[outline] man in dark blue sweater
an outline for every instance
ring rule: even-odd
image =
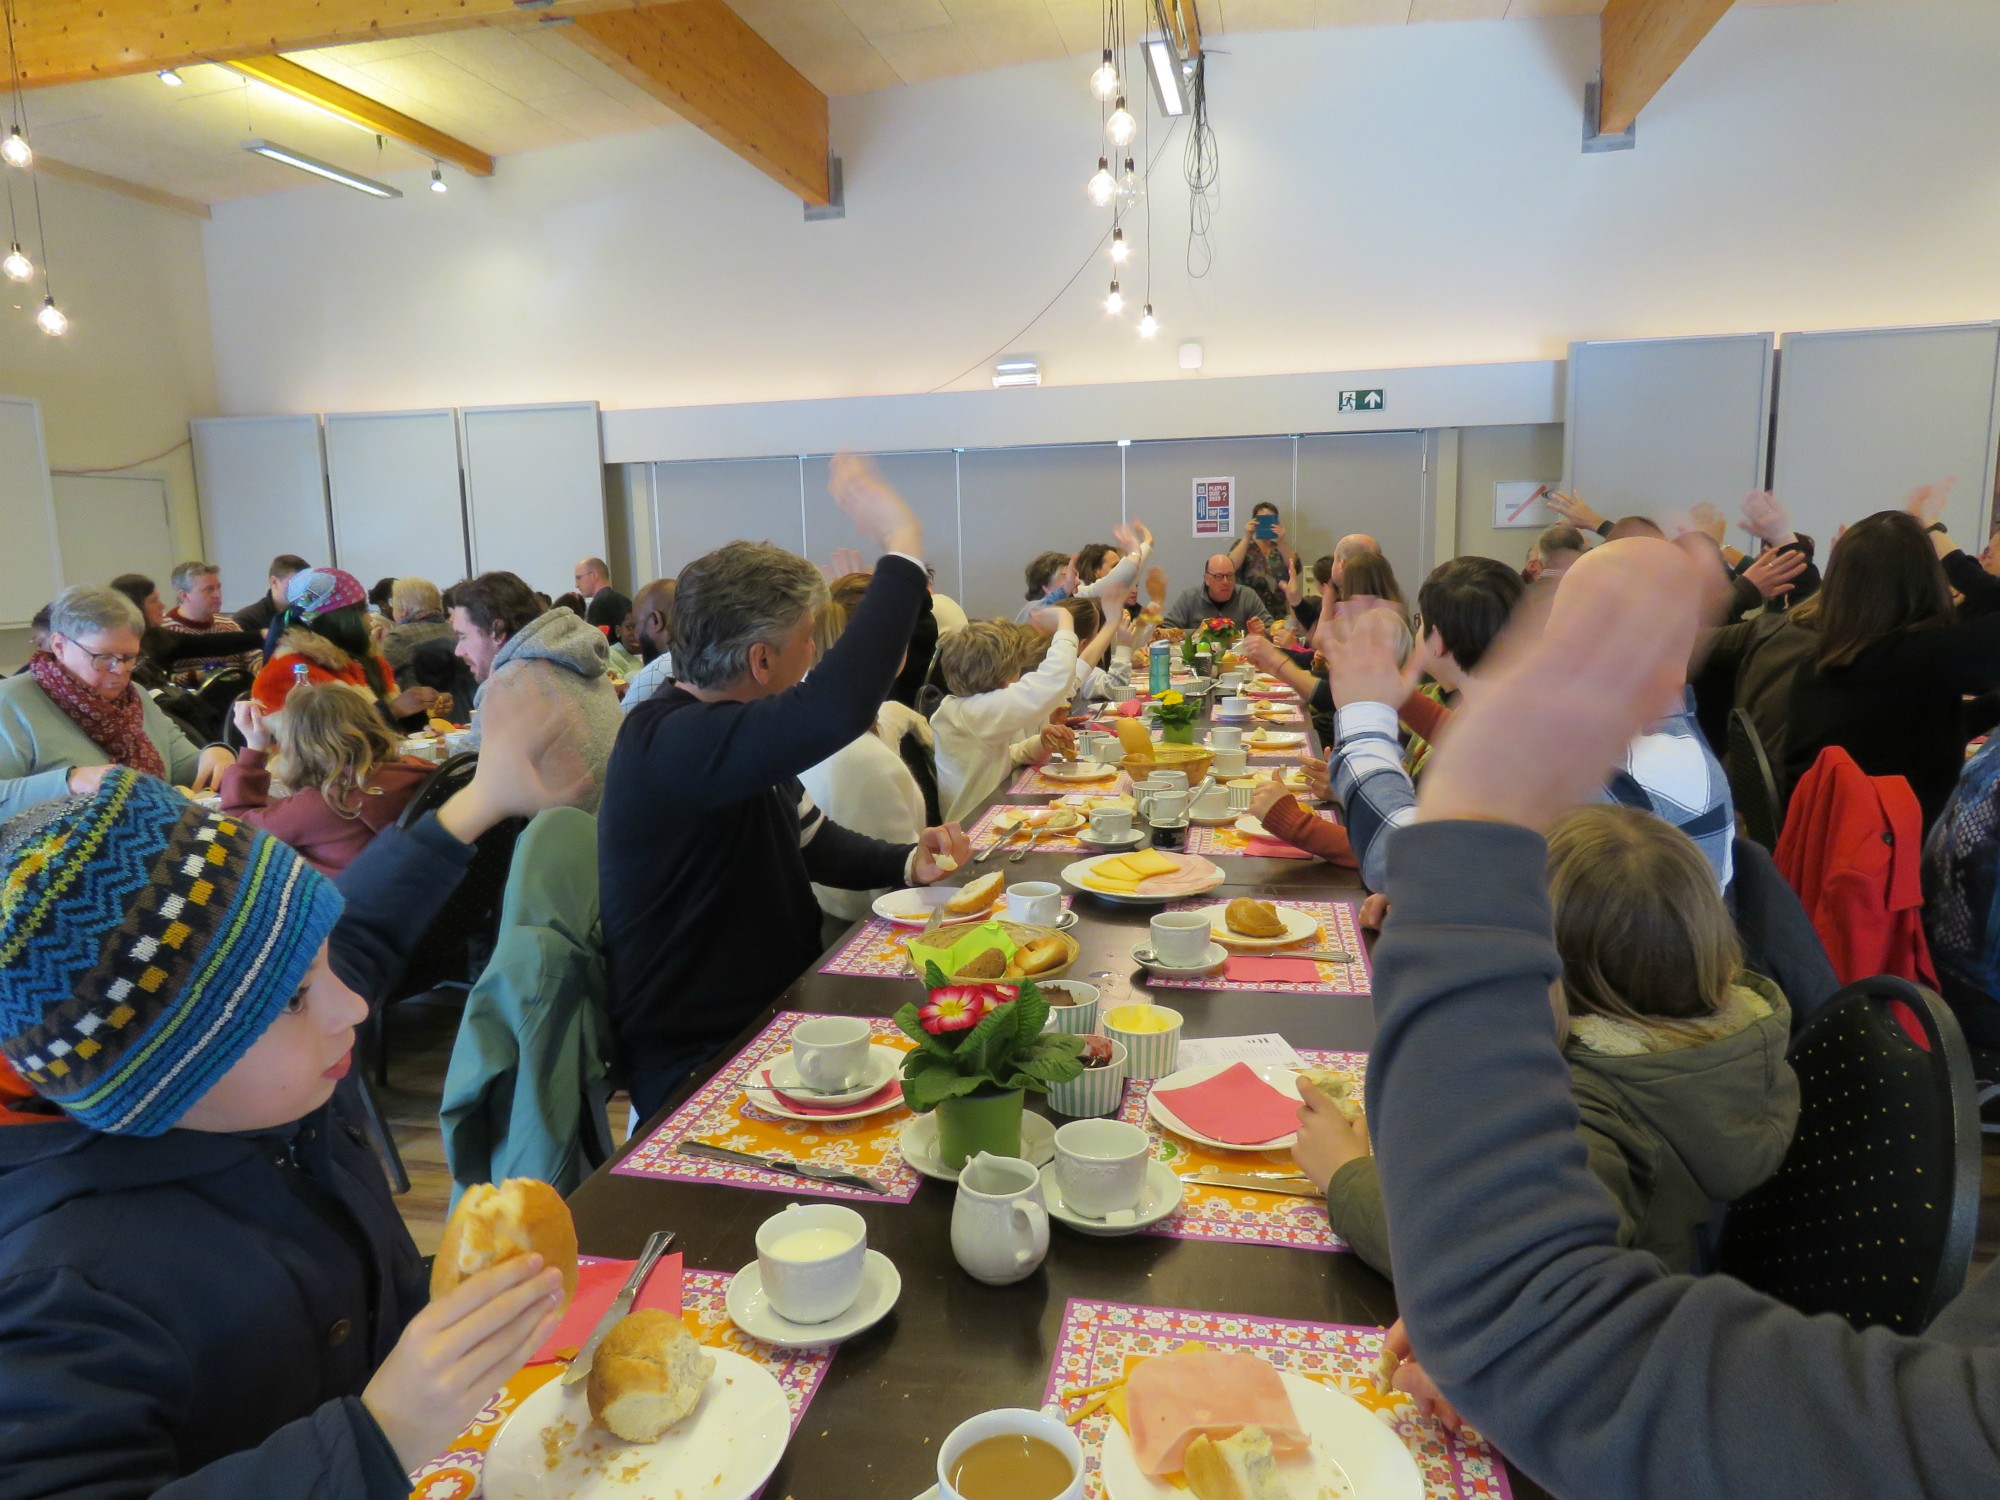
[[[804,792],[798,775],[869,731],[898,671],[927,598],[921,527],[907,506],[859,459],[843,455],[832,465],[831,488],[837,504],[884,556],[839,641],[814,665],[814,627],[826,600],[824,581],[807,561],[770,544],[735,542],[691,563],[678,578],[673,625],[676,683],[630,712],[611,759],[599,824],[603,927],[611,987],[610,1009],[622,1071],[638,1113],[648,1116],[820,955],[820,916],[811,883],[851,889],[933,883],[969,859],[970,845],[956,824],[926,830],[919,845],[894,845],[853,833],[827,819]]]

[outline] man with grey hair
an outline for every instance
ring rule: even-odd
[[[593,557],[578,562],[572,572],[576,590],[586,602],[586,620],[591,626],[615,631],[632,608],[632,601],[613,587],[610,566],[604,559]]]
[[[240,634],[239,623],[221,614],[222,593],[217,565],[196,560],[179,563],[172,571],[171,580],[177,603],[163,614],[160,627],[176,634],[188,636]],[[242,652],[191,659],[178,658],[172,676],[177,685],[192,687],[218,669],[234,666],[255,670],[261,665],[261,652]]]
[[[883,556],[839,639],[815,665],[815,627],[828,599],[825,583],[810,562],[767,543],[734,542],[688,564],[676,581],[672,626],[675,681],[631,711],[612,755],[598,827],[602,921],[619,1070],[640,1116],[649,1115],[820,956],[820,914],[811,884],[858,890],[936,882],[970,858],[970,844],[956,824],[926,830],[916,845],[896,845],[859,835],[828,820],[804,792],[799,776],[870,730],[898,671],[926,594],[921,527],[907,506],[862,460],[843,454],[831,467],[833,499]]]

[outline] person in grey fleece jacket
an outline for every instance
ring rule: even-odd
[[[557,608],[541,614],[508,638],[500,647],[477,691],[471,745],[478,748],[480,729],[476,708],[483,703],[495,679],[515,674],[531,674],[557,689],[577,710],[588,734],[578,747],[592,780],[592,790],[576,804],[594,816],[601,800],[606,768],[623,718],[617,695],[608,678],[608,644],[603,634],[567,609]]]
[[[1846,1496],[1971,1496],[2000,1493],[2000,1280],[1975,1281],[1918,1337],[1803,1314],[1728,1277],[1672,1275],[1653,1255],[1619,1248],[1617,1211],[1589,1170],[1548,997],[1557,973],[1542,831],[1591,791],[1686,663],[1701,613],[1696,574],[1672,544],[1636,538],[1584,588],[1561,590],[1544,635],[1464,709],[1428,767],[1417,822],[1399,834],[1388,863],[1391,914],[1376,952],[1376,1035],[1367,1089],[1405,1330],[1423,1379],[1518,1466],[1557,1495],[1662,1500]]]

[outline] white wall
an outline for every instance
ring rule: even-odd
[[[1646,110],[1634,153],[1579,153],[1581,83],[1595,60],[1596,20],[1451,24],[1233,36],[1214,58],[1211,92],[1223,168],[1213,272],[1192,282],[1183,269],[1186,208],[1175,141],[1155,177],[1154,292],[1164,332],[1150,344],[1104,318],[1098,261],[1019,344],[1059,383],[1175,380],[1174,344],[1201,337],[1210,377],[1556,358],[1571,339],[1934,322],[1991,317],[2000,303],[2000,114],[1988,107],[2000,12],[1992,0],[1844,0],[1837,5],[1734,9]],[[1095,155],[1096,108],[1075,59],[834,101],[833,138],[846,163],[848,218],[805,225],[796,202],[695,131],[669,129],[506,158],[494,178],[384,204],[320,188],[222,205],[206,233],[222,403],[229,412],[363,409],[587,398],[626,408],[929,391],[984,360],[1064,284],[1106,226],[1080,190]]]

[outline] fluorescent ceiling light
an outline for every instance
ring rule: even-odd
[[[1041,374],[1037,364],[1031,360],[999,361],[994,367],[992,383],[995,388],[1018,386],[1038,386],[1041,382]]]
[[[1186,114],[1187,104],[1180,63],[1172,43],[1165,37],[1149,39],[1145,45],[1145,52],[1158,103],[1163,115],[1177,117]]]
[[[401,191],[379,181],[351,172],[287,147],[260,138],[242,142],[244,149],[378,198],[401,198]]]

